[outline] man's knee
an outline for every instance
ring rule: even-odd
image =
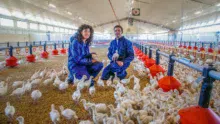
[[[121,78],[119,79],[124,79],[127,75],[127,74],[126,70],[124,70],[122,71],[117,73],[117,77]]]

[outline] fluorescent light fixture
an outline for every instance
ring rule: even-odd
[[[219,2],[216,6],[220,7],[220,3]]]
[[[37,16],[36,19],[37,22],[43,22],[43,19],[39,16]]]
[[[181,18],[183,20],[188,18],[189,17],[185,16]]]
[[[25,16],[23,15],[24,14],[18,11],[13,11],[12,14],[13,16],[18,18],[25,19]]]
[[[47,26],[47,30],[50,31],[54,31],[54,28],[51,26]]]
[[[67,14],[72,15],[72,13],[68,11]]]
[[[1,26],[3,26],[14,27],[14,23],[13,20],[9,19],[0,18]]]
[[[0,14],[8,16],[11,16],[11,12],[8,10],[4,8],[1,8],[0,6]]]
[[[27,22],[17,21],[17,26],[18,28],[27,29]]]
[[[40,25],[39,28],[40,30],[45,31],[46,31],[46,25]]]
[[[177,21],[175,20],[171,21],[174,23]]]
[[[49,7],[56,8],[56,6],[55,5],[50,3],[49,6]]]
[[[201,14],[201,11],[196,11],[194,14],[199,15],[197,14]]]
[[[27,14],[26,16],[25,14],[25,18],[29,20],[36,21],[36,17],[31,14]]]
[[[54,31],[57,32],[59,32],[60,31],[58,27],[54,27]]]
[[[51,23],[50,19],[46,18],[44,19],[45,23],[50,24],[51,24]]]
[[[38,28],[38,24],[32,23],[29,24],[30,28],[30,29],[37,30]]]

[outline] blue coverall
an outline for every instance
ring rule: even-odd
[[[70,40],[70,43],[68,51],[68,62],[69,76],[69,80],[72,80],[74,83],[74,79],[73,75],[75,74],[75,75],[77,79],[81,79],[83,75],[86,75],[88,80],[90,78],[90,74],[91,75],[95,78],[101,70],[103,68],[103,64],[102,62],[98,62],[92,63],[92,59],[91,54],[89,50],[89,44],[86,44],[82,42],[79,42],[76,37],[77,35],[76,33],[74,37],[73,35]],[[91,86],[95,85],[94,84],[94,80],[92,80]]]
[[[118,39],[118,42],[116,39],[112,41],[111,40],[110,47],[108,49],[108,57],[111,61],[110,63],[103,71],[101,79],[104,80],[108,80],[112,74],[113,78],[115,76],[114,73],[116,72],[118,78],[123,79],[125,78],[127,74],[126,69],[129,67],[130,63],[134,58],[134,53],[132,45],[132,42],[127,39],[123,36],[122,37]],[[114,61],[112,59],[113,54],[116,52],[117,49],[118,51],[119,56],[118,61],[122,61],[123,62],[123,66],[120,66]]]

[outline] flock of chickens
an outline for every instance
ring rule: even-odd
[[[99,87],[112,87],[116,90],[114,92],[115,104],[93,103],[81,98],[81,93],[83,89],[88,89],[90,95],[92,96],[95,94],[96,90],[95,86],[89,87],[92,79],[92,75],[87,81],[85,75],[80,79],[74,80],[74,85],[77,89],[72,94],[72,100],[77,104],[82,103],[84,108],[87,112],[89,120],[80,120],[74,110],[67,108],[65,108],[61,105],[58,110],[54,104],[51,105],[51,110],[48,114],[53,124],[61,122],[61,116],[65,118],[68,122],[73,124],[77,123],[82,124],[136,124],[134,123],[143,124],[174,124],[179,123],[180,117],[178,114],[178,110],[194,105],[198,105],[198,100],[201,87],[201,80],[196,79],[202,74],[187,67],[177,63],[175,65],[174,77],[181,82],[181,88],[178,90],[172,90],[168,92],[164,92],[158,85],[158,80],[164,77],[167,74],[159,73],[154,77],[150,74],[150,70],[144,66],[143,62],[136,58],[132,61],[133,71],[137,71],[138,75],[131,75],[126,79],[120,80],[117,76],[112,80],[108,80],[105,82],[99,78],[96,85]],[[69,86],[67,82],[68,69],[65,63],[60,72],[56,72],[53,68],[52,70],[47,68],[37,71],[26,81],[14,81],[11,87],[7,86],[10,81],[10,77],[6,80],[0,82],[0,97],[4,97],[8,92],[9,87],[14,90],[9,94],[15,97],[19,100],[25,93],[29,93],[33,100],[33,104],[38,104],[38,100],[43,96],[42,92],[37,88],[41,85],[47,86],[52,84],[56,90],[65,93]],[[220,81],[214,81],[214,88],[212,94],[212,99],[210,105],[213,110],[220,116]],[[7,101],[5,109],[5,116],[7,116],[10,123],[13,119],[17,109]],[[140,80],[137,76],[141,77],[145,76],[149,76],[149,83],[142,89],[140,85]],[[168,59],[162,56],[160,60],[160,65],[167,70]],[[21,116],[15,118],[19,123],[20,124],[24,124],[25,119]],[[134,83],[132,88],[127,87],[132,79]],[[103,64],[108,64],[109,61],[102,60]]]

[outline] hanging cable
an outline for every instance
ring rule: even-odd
[[[111,2],[111,0],[109,0],[109,3],[112,9],[114,15],[119,25],[120,25],[120,22],[117,16],[115,11]]]

